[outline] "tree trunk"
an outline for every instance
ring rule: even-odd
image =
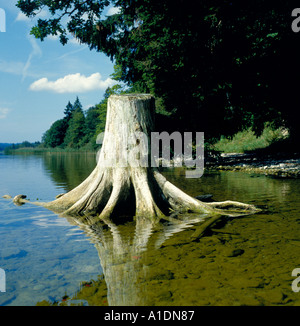
[[[96,167],[87,179],[71,191],[52,202],[42,204],[48,208],[64,215],[79,216],[91,216],[98,219],[105,219],[123,216],[133,216],[153,219],[168,216],[173,212],[197,212],[210,215],[219,214],[224,214],[223,208],[230,207],[230,211],[225,213],[229,215],[239,213],[250,213],[256,211],[254,206],[235,202],[209,203],[204,203],[188,195],[169,182],[155,167],[151,167],[151,133],[154,129],[155,102],[153,96],[146,94],[112,95],[108,101],[106,127],[101,150]]]

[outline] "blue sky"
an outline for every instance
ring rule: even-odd
[[[68,101],[74,102],[78,96],[85,110],[101,101],[106,88],[114,83],[110,77],[113,70],[113,64],[109,58],[103,54],[95,51],[90,51],[86,45],[79,44],[74,38],[65,47],[55,37],[47,38],[43,43],[30,35],[30,30],[36,20],[26,18],[15,5],[18,0],[0,0],[0,7],[5,11],[6,21],[6,32],[0,32],[0,143],[17,143],[26,140],[31,142],[40,141],[43,134],[51,125],[55,121],[63,117],[63,113]],[[104,14],[109,14],[116,8],[108,8]],[[46,12],[41,10],[40,18],[46,17]]]

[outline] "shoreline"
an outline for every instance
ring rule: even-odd
[[[205,163],[204,164],[205,170],[211,171],[215,170],[220,171],[236,171],[269,175],[282,178],[300,178],[300,153],[281,153],[274,154],[250,153],[222,153],[219,155],[209,155],[204,158]],[[37,149],[29,148],[27,149],[19,149],[13,150],[8,154],[29,154],[52,153],[87,153],[95,155],[98,150],[76,149],[45,149],[47,148]],[[5,150],[0,153],[4,154]]]
[[[230,171],[238,171],[252,173],[256,173],[274,176],[282,178],[300,178],[300,154],[296,153],[290,154],[282,153],[265,155],[252,153],[251,154],[229,153],[224,153],[217,157],[210,157],[205,163],[205,167],[207,170]]]
[[[50,148],[22,148],[18,149],[10,149],[6,151],[5,150],[1,151],[0,152],[1,153],[9,155],[20,154],[34,154],[53,153],[87,153],[96,154],[98,150],[94,150],[81,148],[77,149],[70,148],[66,149]]]

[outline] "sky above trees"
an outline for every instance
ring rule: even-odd
[[[62,46],[57,37],[51,37],[42,42],[30,35],[30,30],[36,20],[27,18],[15,5],[18,0],[0,0],[0,8],[4,9],[6,16],[6,32],[0,32],[0,142],[18,143],[27,140],[31,142],[40,141],[44,132],[49,129],[53,122],[61,118],[68,101],[74,102],[79,95],[84,110],[100,102],[103,98],[106,88],[113,85],[110,75],[113,71],[113,63],[106,55],[89,50],[87,46],[80,44],[73,37],[67,46]],[[46,11],[41,11],[39,17],[44,19],[47,15]],[[106,14],[112,14],[114,9],[107,7]]]

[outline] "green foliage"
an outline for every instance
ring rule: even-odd
[[[77,97],[73,105],[70,105],[70,101],[65,112],[65,123],[67,122],[67,128],[64,139],[64,147],[77,148],[81,147],[84,137],[86,133],[85,126],[85,118],[79,98]],[[67,110],[67,116],[66,114]]]
[[[71,101],[69,101],[64,112],[65,116],[65,118],[64,118],[66,123],[70,123],[69,122],[72,116],[72,112],[75,110],[74,106],[69,102]]]
[[[262,132],[266,121],[272,121],[279,126],[283,124],[290,129],[291,134],[299,135],[298,123],[293,111],[298,104],[299,81],[291,78],[292,71],[299,71],[300,44],[298,35],[291,30],[291,12],[295,7],[295,3],[290,0],[276,2],[269,0],[242,1],[238,0],[211,0],[186,2],[182,0],[90,0],[86,1],[76,0],[65,1],[55,0],[19,0],[17,5],[27,16],[33,16],[46,6],[52,17],[39,21],[30,33],[42,40],[48,35],[60,35],[62,44],[67,43],[70,33],[91,49],[103,52],[115,60],[118,67],[116,78],[139,92],[151,92],[159,99],[161,107],[160,111],[169,112],[174,118],[176,130],[204,131],[207,139],[217,138],[221,135],[229,135],[251,126],[257,135]],[[109,5],[120,7],[119,13],[108,17],[102,16],[103,10]]]
[[[7,148],[13,145],[9,143],[0,143],[0,152],[3,151]]]
[[[4,153],[8,154],[12,151],[19,150],[27,150],[40,148],[43,145],[39,142],[37,142],[31,143],[27,141],[23,141],[25,142],[14,144],[0,144],[0,148],[1,150],[4,149]]]
[[[106,89],[105,93],[101,102],[91,107],[83,113],[82,105],[78,97],[73,104],[69,101],[64,112],[64,117],[54,122],[50,128],[44,134],[42,138],[42,145],[46,148],[60,148],[66,150],[78,149],[91,150],[95,150],[99,148],[97,141],[97,136],[105,130],[107,107],[107,102],[110,95],[133,91],[129,89],[117,84]]]
[[[100,123],[102,124],[103,123],[99,117],[99,105],[95,105],[87,110],[85,120],[85,133],[87,138],[89,139],[94,136],[98,124]]]
[[[219,141],[210,148],[216,151],[227,153],[244,153],[248,151],[253,151],[259,149],[264,149],[277,142],[279,142],[286,138],[286,131],[281,128],[275,129],[271,125],[266,125],[263,131],[260,136],[256,136],[251,128],[243,131],[239,132],[232,137],[221,137]]]
[[[56,121],[51,125],[50,129],[46,131],[42,138],[42,143],[43,143],[45,147],[50,147],[52,148],[57,147],[63,144],[66,131],[66,124],[64,119],[61,119]]]
[[[64,146],[74,148],[80,148],[82,144],[83,139],[85,135],[85,118],[80,101],[79,102],[78,96],[73,106],[74,110],[68,123],[68,128],[65,135],[64,140]]]

